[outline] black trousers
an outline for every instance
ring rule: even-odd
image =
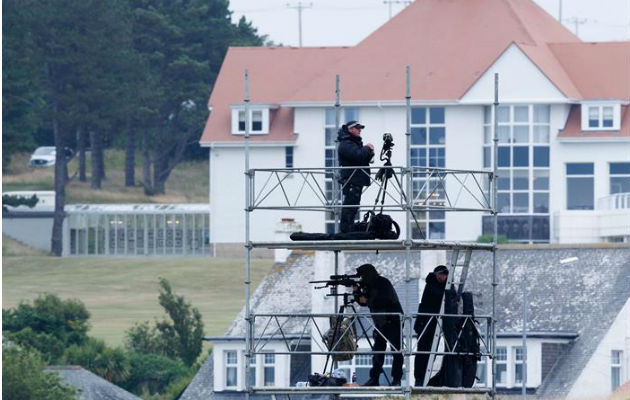
[[[386,324],[377,327],[380,333],[374,330],[373,334],[374,342],[373,351],[385,351],[387,347],[387,341],[390,342],[393,351],[400,351],[401,343],[400,318],[394,318],[389,320]],[[377,381],[383,371],[383,367],[385,354],[373,354],[372,367],[370,371],[370,378]],[[400,353],[393,354],[392,377],[393,381],[401,380],[403,372],[403,355]]]
[[[343,189],[343,206],[358,206],[354,207],[342,208],[340,220],[340,232],[344,233],[347,232],[351,232],[361,200],[362,186],[352,184],[348,183]]]
[[[424,330],[425,331],[415,332],[420,336],[417,347],[417,351],[430,351],[437,324],[436,318],[431,318],[426,326],[426,322],[422,325]],[[429,354],[416,354],[414,362],[414,366],[415,386],[424,386],[424,380],[427,369],[429,357]],[[428,319],[430,317],[423,317]],[[426,329],[424,329],[425,325]]]

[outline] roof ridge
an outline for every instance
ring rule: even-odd
[[[534,45],[538,45],[537,41],[534,39],[526,25],[519,15],[514,9],[512,5],[511,0],[505,0],[504,3],[507,4],[507,7],[509,11],[517,21],[520,26],[524,31],[526,35],[532,43],[526,43],[529,44]],[[516,43],[516,41],[512,40],[511,43]]]

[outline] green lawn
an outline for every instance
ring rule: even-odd
[[[41,293],[47,292],[56,294],[62,298],[75,298],[83,301],[91,314],[91,335],[104,339],[110,345],[121,345],[125,330],[136,322],[161,318],[164,312],[157,302],[158,290],[158,277],[164,277],[170,281],[176,294],[181,294],[202,312],[206,335],[222,335],[244,304],[244,259],[182,258],[57,258],[34,253],[24,254],[20,246],[3,236],[3,308],[13,307],[23,300],[31,300]],[[259,284],[264,275],[270,271],[273,260],[252,260],[252,283],[254,288]]]
[[[156,196],[146,196],[142,185],[141,158],[136,156],[136,168],[135,173],[136,185],[132,187],[124,187],[124,165],[125,155],[123,151],[112,149],[104,152],[107,179],[103,181],[101,190],[91,190],[90,185],[90,158],[88,152],[87,159],[87,182],[79,182],[77,178],[73,179],[67,186],[66,204],[89,203],[207,203],[209,197],[208,160],[180,163],[175,167],[166,183],[166,194]],[[54,190],[54,168],[32,168],[28,166],[30,154],[22,153],[13,156],[9,165],[3,171],[2,192],[22,190]],[[74,175],[78,168],[78,159],[76,156],[69,164],[68,168],[70,177]]]

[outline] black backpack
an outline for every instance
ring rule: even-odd
[[[364,216],[363,221],[353,225],[352,232],[368,232],[372,234],[375,239],[394,240],[398,238],[400,234],[400,227],[389,215],[381,213],[376,214],[372,211],[368,211]]]

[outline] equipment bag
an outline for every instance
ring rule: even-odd
[[[400,234],[400,227],[389,215],[381,213],[377,214],[370,210],[364,216],[363,221],[354,224],[352,230],[354,232],[368,232],[372,234],[375,239],[394,240],[398,238]]]
[[[344,352],[332,354],[332,359],[335,361],[344,361],[352,359],[358,347],[355,333],[351,326],[352,322],[351,318],[346,318],[338,322],[338,318],[343,318],[343,316],[338,316],[334,315],[330,317],[330,328],[324,338],[328,350],[338,352]]]

